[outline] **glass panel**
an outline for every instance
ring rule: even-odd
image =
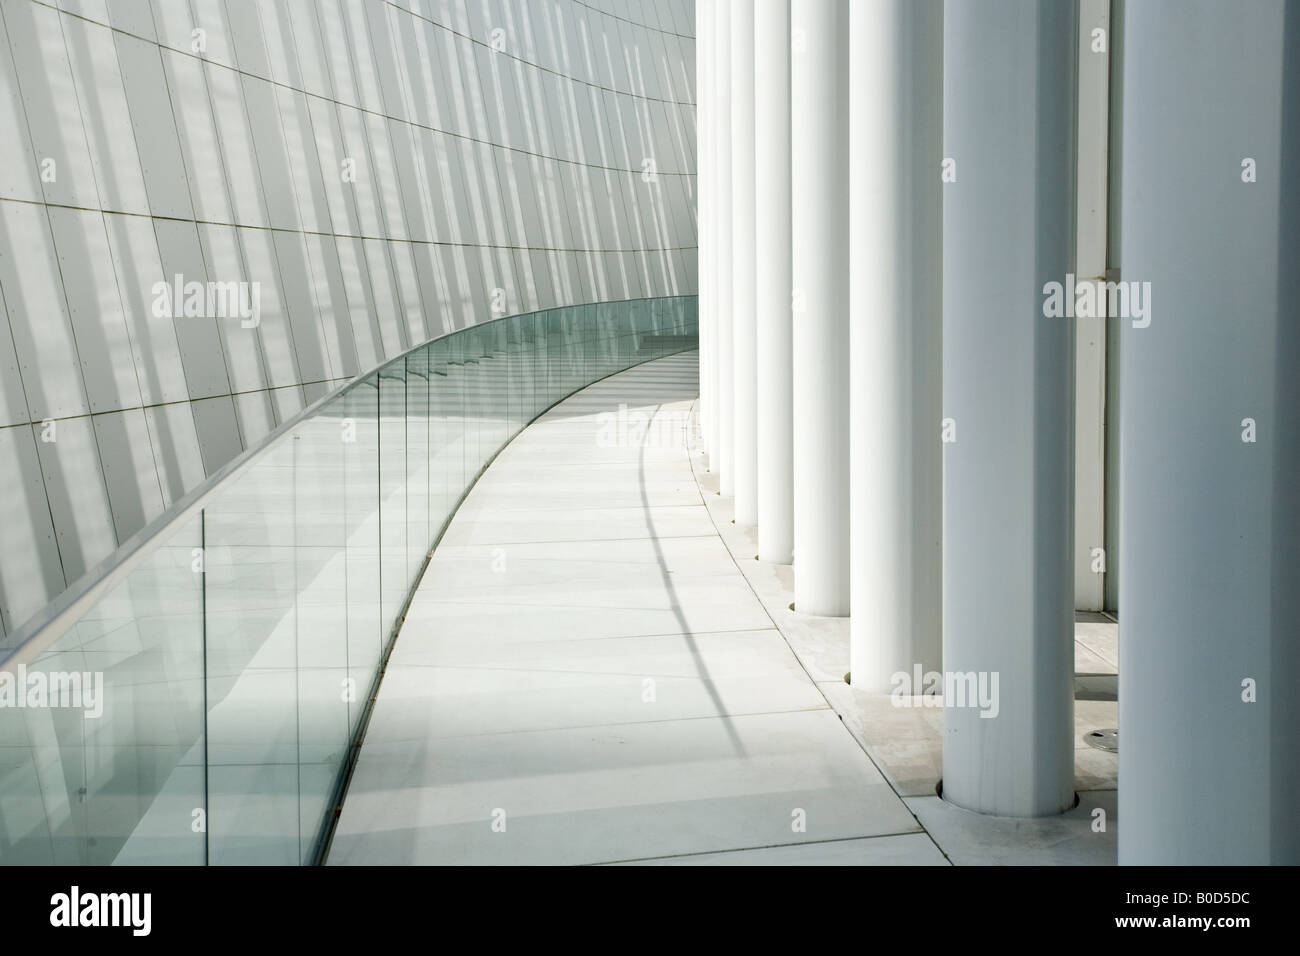
[[[379,388],[380,438],[379,447],[381,586],[381,611],[382,633],[386,640],[395,625],[405,599],[408,581],[406,543],[407,534],[406,401],[405,367],[402,361],[384,367],[378,374]]]
[[[295,441],[278,441],[246,469],[218,488],[204,508],[205,554],[206,687],[208,712],[209,862],[215,864],[298,864],[302,858],[299,829],[298,713],[298,566],[295,539]]]
[[[379,385],[377,376],[371,376],[341,397],[346,423],[349,428],[343,447],[343,489],[346,544],[347,667],[356,696],[348,705],[349,727],[354,734],[360,723],[382,652],[384,635],[380,597],[379,492]]]
[[[202,528],[199,514],[177,527],[168,539],[46,649],[24,664],[21,651],[0,673],[0,863],[102,865],[113,863],[204,864],[204,835],[191,829],[192,812],[205,810],[202,684]]]
[[[585,351],[579,319],[581,314],[576,308],[566,307],[557,310],[561,334],[561,350],[560,354],[563,373],[560,379],[560,389],[557,399],[577,389],[584,378]]]
[[[560,399],[602,377],[657,356],[697,346],[697,300],[687,297],[556,308],[459,330],[406,355],[337,395],[205,493],[193,516],[165,528],[108,593],[48,627],[53,641],[26,635],[0,676],[0,863],[251,863],[312,863],[319,851],[349,751],[375,684],[385,646],[430,547],[484,464],[525,425]]]
[[[346,419],[346,403],[336,401],[293,431],[290,443],[294,456],[293,542],[296,564],[294,585],[297,597],[297,635],[296,642],[300,847],[302,864],[311,863],[347,752],[350,738],[349,706],[358,699],[358,689],[349,678],[348,652],[346,496],[339,493],[344,486],[346,471],[345,444],[356,436]]]
[[[561,340],[560,309],[549,309],[539,314],[541,333],[544,337],[544,343],[546,359],[544,367],[544,379],[546,394],[545,406],[550,407],[562,392],[562,379],[563,369],[559,358],[563,351],[563,344]]]
[[[534,400],[533,417],[537,417],[550,406],[548,368],[548,344],[546,332],[545,311],[538,311],[529,316],[531,328],[531,342],[533,353],[533,364]]]
[[[452,473],[448,449],[450,442],[451,370],[448,364],[448,342],[444,339],[431,343],[423,350],[428,371],[428,457],[430,512],[430,547],[438,539],[456,502],[453,490],[460,485],[459,467]]]
[[[532,333],[533,323],[531,316],[520,316],[515,319],[516,363],[519,384],[518,399],[518,418],[515,429],[522,429],[533,419],[536,399],[535,390],[534,359],[533,355],[534,341]]]
[[[405,583],[406,591],[422,568],[431,543],[430,516],[429,431],[429,386],[428,355],[426,350],[417,350],[405,358],[406,382],[406,439],[407,489],[407,548],[408,556]]]
[[[461,422],[461,434],[460,445],[463,456],[463,472],[465,481],[470,481],[477,471],[478,422],[477,373],[478,366],[472,328],[463,330],[453,341],[453,351],[457,382],[460,394],[459,415]]]
[[[507,438],[512,437],[524,425],[524,391],[522,353],[522,347],[520,341],[520,317],[512,317],[502,322],[506,356],[507,382],[507,401],[506,432]]]
[[[504,417],[507,393],[506,371],[503,352],[499,342],[499,333],[503,325],[503,321],[496,321],[481,328],[477,337],[480,354],[478,367],[483,413],[483,427],[480,433],[479,458],[479,468],[484,467],[506,439]]]

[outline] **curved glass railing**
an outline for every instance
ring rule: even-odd
[[[697,321],[694,296],[573,306],[495,320],[448,334],[402,355],[314,404],[174,506],[23,629],[0,661],[0,864],[305,864],[319,860],[385,657],[430,552],[478,475],[515,434],[550,406],[590,383],[648,360],[696,347]]]

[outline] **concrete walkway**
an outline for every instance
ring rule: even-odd
[[[720,538],[691,470],[686,426],[698,391],[696,352],[643,365],[594,385],[550,411],[509,445],[474,488],[436,551],[395,644],[328,860],[332,864],[737,863],[943,863],[947,862],[804,670]]]

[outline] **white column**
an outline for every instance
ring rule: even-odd
[[[942,391],[942,186],[939,175],[942,152],[943,0],[854,0],[850,16],[850,344],[851,570],[852,574],[851,671],[853,685],[879,694],[891,691],[893,674],[938,671],[941,657],[942,456],[939,431]]]
[[[847,0],[791,0],[792,55],[791,80],[792,116],[793,409],[794,432],[795,611],[814,615],[843,616],[849,614],[848,457],[848,73],[848,5]]]
[[[1122,253],[1120,279],[1129,293],[1129,317],[1119,318],[1121,412],[1119,457],[1120,527],[1120,863],[1161,865],[1294,864],[1300,862],[1300,573],[1300,87],[1300,10],[1279,0],[1251,5],[1249,16],[1226,4],[1145,0],[1125,6],[1121,190]],[[1131,305],[1139,291],[1145,315]]]
[[[793,504],[792,336],[791,295],[792,285],[791,204],[790,0],[766,0],[756,6],[754,71],[755,81],[755,223],[756,409],[758,557],[764,561],[789,565],[793,559],[794,529]]]
[[[714,187],[710,170],[710,156],[713,146],[714,132],[711,97],[713,81],[712,64],[714,53],[711,47],[715,0],[696,0],[696,129],[697,275],[699,330],[700,395],[698,413],[705,451],[709,450],[715,442],[714,428],[716,423],[714,385],[716,370],[712,340],[715,329],[715,317],[713,313],[713,268],[714,244],[712,230],[712,199]]]
[[[755,159],[754,144],[755,86],[754,42],[755,4],[738,0],[732,10],[731,78],[732,199],[733,365],[734,520],[739,527],[757,524],[757,468],[756,427],[757,418],[755,288]]]
[[[944,448],[943,665],[953,690],[944,713],[943,797],[961,807],[993,815],[1026,816],[1057,814],[1073,805],[1073,319],[1046,315],[1044,284],[1065,283],[1073,259],[1074,86],[1078,4],[1061,0],[947,0],[944,17],[944,152],[956,181],[943,183],[943,380]]]
[[[716,314],[715,346],[717,414],[716,448],[711,449],[710,470],[718,474],[720,495],[734,495],[734,417],[732,304],[732,217],[731,68],[730,61],[732,8],[746,0],[715,0],[716,17],[714,43],[715,52],[713,104],[716,110],[713,121],[715,150],[712,159],[715,191],[714,210],[715,257],[712,263]]]
[[[1105,541],[1106,355],[1106,318],[1101,314],[1076,318],[1075,481],[1075,543],[1074,552],[1075,608],[1084,611],[1100,611],[1104,605],[1106,552],[1112,543]],[[1093,31],[1100,30],[1109,41],[1111,0],[1080,0],[1080,26],[1078,82],[1078,156],[1077,179],[1076,278],[1105,279],[1107,252],[1107,177],[1109,162],[1109,105],[1110,43],[1098,43]]]

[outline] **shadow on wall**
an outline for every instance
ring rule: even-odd
[[[645,0],[616,17],[579,0],[534,4],[426,4],[420,13],[378,0],[243,0],[199,5],[197,21],[186,4],[107,5],[108,13],[68,14],[36,0],[5,0],[0,15],[0,314],[0,475],[9,482],[0,529],[0,641],[168,505],[310,402],[414,344],[485,319],[566,304],[695,292],[694,15],[688,0]],[[227,288],[259,303],[256,323],[214,309],[210,290],[192,314],[175,301],[159,309],[158,284],[176,284]]]

